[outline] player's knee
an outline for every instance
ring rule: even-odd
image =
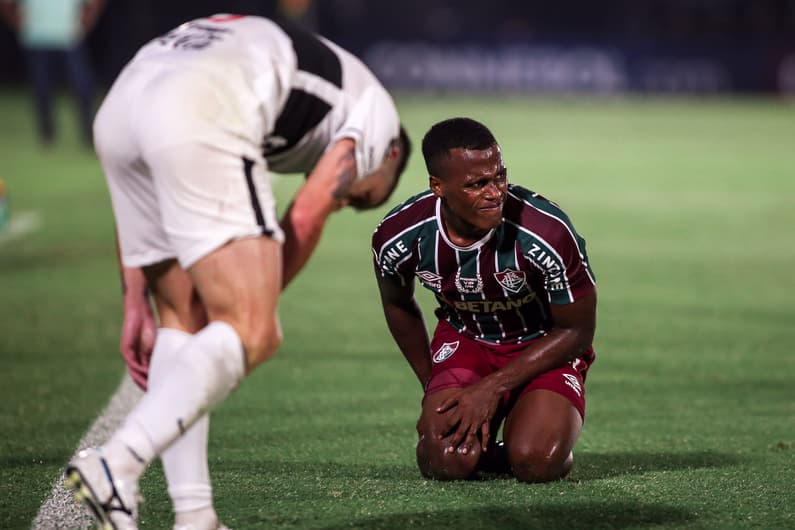
[[[417,463],[423,477],[430,479],[445,481],[470,479],[474,475],[480,455],[480,447],[476,445],[465,454],[458,452],[448,453],[445,441],[429,435],[420,435],[416,450]]]
[[[569,473],[573,464],[573,455],[571,451],[565,454],[555,448],[537,447],[527,444],[507,448],[509,459],[514,476],[520,481],[533,483],[546,482],[562,479]]]
[[[282,331],[278,319],[274,318],[272,321],[265,323],[259,323],[251,327],[251,330],[243,337],[241,337],[246,354],[249,369],[252,369],[272,357],[280,345],[283,339]]]

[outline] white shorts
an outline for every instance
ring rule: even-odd
[[[268,236],[282,243],[283,234],[279,227],[266,163],[260,149],[263,136],[261,107],[233,69],[222,80],[199,72],[153,63],[137,63],[125,69],[102,104],[94,124],[95,144],[109,188],[117,227],[122,263],[130,267],[146,266],[174,257],[186,269],[211,252],[232,240],[247,237]]]

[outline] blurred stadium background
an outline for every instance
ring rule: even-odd
[[[108,83],[141,44],[187,19],[218,12],[272,15],[279,13],[295,19],[362,56],[389,86],[412,89],[473,90],[490,89],[517,92],[573,92],[620,93],[625,91],[711,94],[727,92],[795,94],[795,0],[609,0],[598,2],[583,0],[534,1],[410,0],[399,2],[371,2],[362,0],[207,0],[165,2],[156,0],[109,0],[96,27],[88,37],[88,47],[102,82]],[[0,82],[20,82],[24,77],[24,63],[12,32],[6,27],[0,34]]]
[[[791,528],[795,519],[795,440],[793,282],[795,207],[795,0],[418,1],[316,0],[109,0],[86,42],[101,94],[139,45],[188,19],[218,12],[289,16],[357,53],[392,90],[415,145],[432,122],[454,115],[469,115],[488,123],[502,144],[512,179],[559,201],[586,239],[600,286],[598,360],[588,380],[589,418],[579,444],[574,475],[566,482],[528,487],[506,480],[441,485],[420,480],[412,457],[420,390],[384,327],[369,260],[369,236],[385,210],[335,215],[314,258],[280,303],[286,339],[280,354],[251,377],[212,420],[211,463],[219,513],[232,528],[419,528]],[[11,218],[0,235],[0,529],[85,527],[87,519],[58,488],[63,466],[116,390],[124,369],[116,345],[121,318],[110,203],[94,153],[81,147],[66,85],[58,98],[59,140],[50,150],[38,145],[23,53],[9,27],[0,32],[0,178],[6,182]],[[167,528],[171,515],[162,474],[156,466],[141,483],[146,498],[141,528]],[[427,185],[420,153],[416,152],[390,206]],[[283,209],[301,178],[277,179],[276,195]]]

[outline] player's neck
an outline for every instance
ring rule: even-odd
[[[442,227],[450,242],[457,246],[465,248],[470,246],[479,241],[488,234],[489,230],[480,229],[449,213],[443,205],[441,211],[441,221]]]

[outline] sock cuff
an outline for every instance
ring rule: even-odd
[[[173,340],[180,341],[178,342],[183,343],[193,335],[185,331],[174,328],[166,327],[159,327],[157,330],[157,340],[164,340],[169,341],[169,343]]]
[[[157,386],[162,378],[162,367],[168,363],[168,358],[176,353],[192,336],[192,334],[173,328],[162,327],[158,328],[157,335],[150,363],[148,377],[148,390]]]

